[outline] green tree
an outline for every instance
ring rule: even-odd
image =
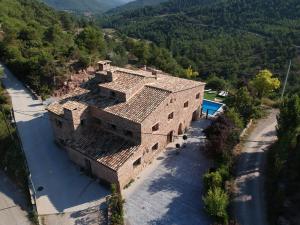
[[[242,129],[244,127],[243,120],[238,112],[236,112],[234,108],[229,108],[225,111],[225,115],[234,123],[237,128]]]
[[[100,52],[103,54],[105,49],[105,45],[102,32],[99,29],[89,26],[85,28],[84,29],[78,36],[77,35],[76,42],[79,46],[80,47],[85,49],[88,50],[89,53],[95,53]]]
[[[278,121],[277,132],[279,140],[279,141],[283,142],[284,145],[295,145],[297,136],[300,135],[300,99],[299,95],[293,95],[293,96],[286,98],[280,108],[280,113],[278,117]]]
[[[213,188],[208,190],[207,194],[203,197],[205,208],[209,215],[210,215],[218,220],[223,221],[221,222],[227,223],[228,218],[227,209],[227,208],[229,204],[229,199],[228,194],[219,187],[215,188]]]
[[[231,108],[232,108],[237,112],[240,114],[243,119],[244,125],[249,122],[250,119],[255,117],[258,113],[258,104],[254,98],[251,95],[246,87],[245,87],[238,89],[238,91],[233,95],[228,97],[225,101],[226,105]]]
[[[215,90],[220,91],[226,89],[227,83],[226,85],[226,81],[222,78],[218,77],[215,75],[211,75],[211,77],[210,75],[206,81],[207,84],[206,85],[207,87],[212,89]]]
[[[261,70],[251,82],[251,84],[256,91],[258,97],[261,98],[267,96],[273,91],[279,88],[280,86],[280,82],[278,78],[274,78],[272,73],[270,71],[265,69],[266,70]]]
[[[185,76],[190,79],[194,79],[200,74],[196,71],[193,71],[192,67],[190,65],[185,71]]]

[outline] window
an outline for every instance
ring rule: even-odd
[[[156,143],[156,144],[152,146],[152,150],[154,151],[158,149],[158,143]]]
[[[174,103],[172,102],[174,101],[171,97],[170,102],[170,103]]]
[[[62,128],[62,124],[63,125],[62,123],[63,122],[57,119],[55,121],[57,127]]]
[[[133,132],[128,130],[125,130],[124,133],[126,136],[133,137]]]
[[[189,104],[188,100],[187,102],[184,103],[184,108],[187,108]]]
[[[174,117],[174,112],[170,113],[168,116],[168,120],[172,120]]]
[[[85,125],[85,120],[83,118],[80,122],[80,125],[83,126]]]
[[[155,124],[152,128],[152,132],[158,131],[159,129],[159,123]]]
[[[112,124],[111,123],[111,127],[114,131],[115,130],[117,129],[116,125]]]
[[[200,94],[199,92],[196,96],[196,99],[199,99],[200,98]]]
[[[137,159],[133,164],[133,167],[137,167],[137,166],[141,165],[141,158]]]

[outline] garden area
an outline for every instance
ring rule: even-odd
[[[214,166],[203,176],[203,180],[205,188],[205,192],[203,196],[203,200],[206,212],[215,220],[216,224],[237,224],[237,221],[232,221],[229,212],[231,201],[231,197],[233,192],[234,182],[235,161],[238,154],[235,150],[235,148],[240,142],[240,135],[251,119],[255,119],[260,118],[263,114],[262,99],[268,96],[280,87],[280,82],[277,78],[273,78],[271,72],[267,70],[262,70],[257,74],[255,78],[249,81],[248,84],[241,88],[232,92],[224,101],[226,105],[224,113],[214,120],[210,126],[203,131],[207,137],[206,146],[207,155],[214,161]],[[209,93],[205,95],[209,98],[214,98],[217,94]]]
[[[218,93],[216,92],[211,91],[211,92],[206,91],[204,94],[204,99],[212,101],[216,101],[216,99],[220,100],[220,102],[223,102],[224,101],[226,97],[218,96]]]

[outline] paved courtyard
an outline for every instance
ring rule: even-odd
[[[10,180],[8,176],[1,171],[0,174],[0,225],[31,225],[32,223],[28,220],[27,216],[27,212],[26,197],[20,189]]]
[[[125,189],[123,194],[125,199],[125,211],[126,221],[128,225],[203,225],[210,224],[210,220],[203,211],[202,193],[203,189],[202,180],[202,176],[210,166],[210,162],[205,157],[203,153],[202,142],[201,137],[203,137],[202,131],[204,127],[207,127],[209,122],[205,120],[201,120],[193,123],[192,127],[188,133],[188,140],[185,141],[185,147],[181,148],[180,153],[176,155],[176,151],[174,145],[182,142],[182,138],[179,138],[167,148],[167,150],[159,155],[150,166],[149,166],[140,174],[139,178],[134,181],[129,188]]]
[[[103,204],[108,191],[93,180],[82,174],[77,166],[70,161],[65,151],[59,148],[55,145],[51,128],[47,113],[44,106],[40,100],[34,100],[21,83],[6,69],[3,82],[11,97],[18,129],[21,137],[36,193],[36,198],[37,210],[40,215],[54,214],[62,212],[74,212],[83,210],[91,207],[98,206]]]

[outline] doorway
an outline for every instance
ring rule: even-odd
[[[178,135],[182,135],[183,133],[183,127],[182,123],[180,123],[178,129]]]
[[[192,121],[197,121],[199,117],[199,115],[198,110],[197,110],[193,112],[192,117]]]
[[[174,131],[170,131],[167,136],[167,144],[168,144],[172,142],[173,142]]]

